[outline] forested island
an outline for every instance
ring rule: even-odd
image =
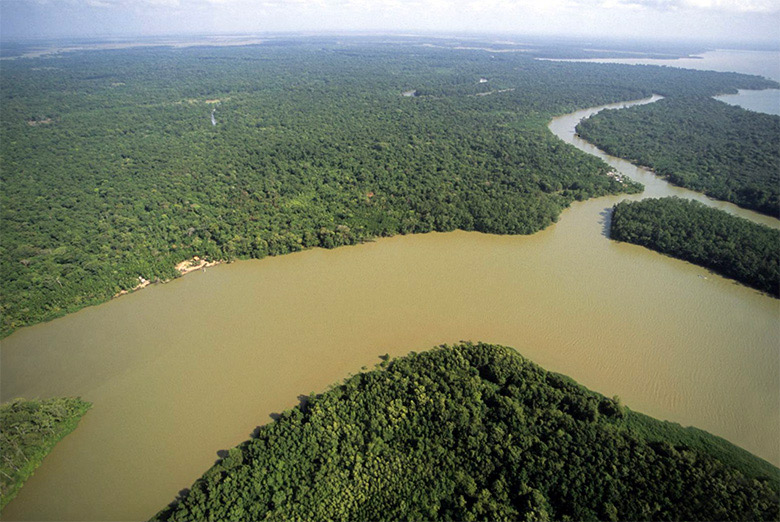
[[[669,97],[652,104],[632,107],[624,110],[605,110],[582,122],[577,127],[577,133],[608,153],[648,167],[675,184],[776,217],[780,214],[780,117],[746,110],[703,96]]]
[[[544,126],[552,116],[583,107],[650,96],[712,95],[742,88],[768,88],[775,84],[754,76],[653,67],[544,62],[514,53],[337,43],[326,38],[230,48],[154,48],[75,53],[5,62],[0,82],[0,152],[2,159],[0,278],[0,335],[107,299],[142,285],[179,276],[176,265],[196,256],[211,261],[277,255],[317,246],[329,248],[394,234],[461,229],[503,234],[529,234],[548,226],[573,201],[602,195],[640,191],[639,184],[609,178],[607,165],[554,138]]]
[[[776,297],[780,296],[780,230],[770,228],[704,205],[696,201],[671,197],[636,201],[624,201],[614,206],[610,229],[612,239],[638,244],[660,252],[707,268]]]
[[[153,518],[160,521],[293,519],[310,520],[777,520],[779,470],[749,453],[703,431],[659,421],[631,411],[616,398],[608,398],[588,390],[566,377],[543,370],[508,347],[467,343],[383,362],[376,370],[356,375],[321,395],[312,396],[274,422],[260,428],[256,436],[232,450],[192,486],[192,490]]]
[[[2,458],[0,465],[0,510],[14,498],[25,481],[41,463],[59,441],[75,429],[80,419],[92,405],[78,398],[55,398],[44,400],[27,400],[19,399],[0,405],[0,454]]]

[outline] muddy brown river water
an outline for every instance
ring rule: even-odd
[[[316,249],[290,255],[218,266],[93,307],[51,322],[19,330],[2,342],[1,398],[79,395],[95,404],[76,430],[59,444],[3,512],[3,520],[141,520],[152,516],[205,471],[217,458],[216,452],[245,440],[256,426],[270,421],[269,415],[296,405],[298,395],[314,392],[378,362],[381,354],[399,355],[461,340],[479,340],[509,345],[545,368],[566,374],[606,396],[618,394],[629,407],[657,417],[704,428],[780,465],[780,345],[780,301],[699,268],[634,245],[612,242],[604,234],[609,208],[626,195],[574,203],[554,226],[532,236],[501,236],[459,232],[394,237],[358,246],[327,250]],[[704,200],[715,206],[778,227],[778,221],[671,186],[629,163],[600,155],[621,171],[648,186],[642,197],[676,195]],[[594,109],[557,118],[549,126],[556,135],[592,154],[599,151],[573,136],[574,124]]]

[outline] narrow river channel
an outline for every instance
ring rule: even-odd
[[[401,355],[464,339],[508,344],[547,369],[561,372],[608,396],[618,394],[629,407],[657,417],[699,427],[726,438],[778,465],[780,421],[779,301],[690,264],[636,246],[612,242],[604,235],[609,209],[625,195],[574,203],[558,223],[532,236],[501,236],[459,232],[394,237],[358,246],[328,250],[316,249],[284,256],[218,266],[46,323],[17,331],[2,342],[1,398],[79,395],[95,404],[75,431],[62,441],[4,511],[3,520],[146,520],[188,486],[218,458],[216,452],[245,440],[256,426],[270,421],[269,414],[294,406],[299,395],[319,390],[379,361],[380,354]],[[573,135],[574,124],[595,108],[554,119],[549,128],[562,139],[609,161],[615,168],[648,186],[645,193],[632,198],[678,195],[706,200],[703,196],[670,186],[647,172],[600,153]],[[723,203],[710,204],[778,227],[778,221]]]

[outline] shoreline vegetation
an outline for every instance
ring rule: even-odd
[[[17,399],[0,405],[0,454],[2,458],[0,465],[0,511],[16,496],[25,482],[41,464],[46,456],[52,451],[56,444],[76,428],[82,416],[91,408],[92,404],[77,398],[56,398],[43,400],[31,400]]]
[[[124,292],[178,276],[176,265],[195,256],[211,260],[261,258],[316,247],[332,248],[390,235],[459,229],[498,234],[531,234],[555,222],[571,202],[611,194],[639,192],[642,186],[609,177],[609,166],[552,136],[546,126],[551,117],[587,107],[652,95],[712,94],[775,85],[759,77],[701,71],[537,61],[520,53],[502,53],[489,62],[468,51],[420,47],[389,49],[376,45],[349,47],[318,40],[316,45],[287,42],[285,46],[131,49],[69,54],[8,62],[0,79],[2,98],[0,154],[4,157],[1,231],[5,244],[0,253],[0,335],[108,300]],[[220,100],[220,125],[212,126],[208,114],[215,100]],[[178,82],[171,84],[167,65],[175,55]],[[29,119],[53,123],[30,126]],[[416,97],[398,95],[414,88]]]
[[[182,276],[198,270],[203,270],[221,264],[226,261],[218,260],[209,261],[198,256],[194,256],[193,258],[181,262],[175,265],[175,269],[178,273],[176,277]],[[126,289],[119,292],[112,297],[116,298],[136,291],[151,285],[152,281],[147,280],[140,276],[138,276],[139,282],[134,288]],[[158,283],[165,283],[171,280],[170,279],[157,281]]]
[[[330,520],[775,520],[779,513],[778,497],[780,470],[737,446],[703,431],[653,419],[630,410],[619,401],[591,391],[565,376],[549,372],[522,357],[514,349],[496,345],[464,343],[390,360],[386,357],[374,370],[352,376],[321,394],[313,394],[269,424],[260,427],[251,439],[230,450],[189,489],[152,519],[156,521],[297,519]]]
[[[724,211],[708,207],[696,201],[672,197],[637,201],[622,201],[613,207],[610,229],[611,239],[640,245],[666,255],[704,267],[775,297],[780,297],[780,231],[730,214]]]
[[[669,182],[776,218],[780,217],[780,134],[780,117],[751,111],[704,96],[687,96],[662,99],[655,103],[618,110],[605,110],[579,123],[575,129],[580,136],[607,153],[648,168]]]

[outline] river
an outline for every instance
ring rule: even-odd
[[[657,65],[702,70],[711,70],[723,72],[729,72],[736,71],[741,73],[762,76],[780,82],[780,51],[759,51],[749,50],[719,49],[706,52],[693,57],[676,59],[609,58],[577,59],[551,59],[555,61],[563,61],[624,64],[633,65]],[[780,89],[770,89],[761,91],[741,90],[736,94],[715,96],[715,98],[733,105],[737,105],[749,110],[776,115],[780,115]]]
[[[627,196],[614,196],[573,203],[557,223],[532,236],[501,236],[462,232],[400,236],[333,250],[316,249],[278,257],[221,265],[42,324],[17,331],[2,342],[1,398],[79,395],[95,404],[74,432],[58,445],[3,512],[3,520],[138,520],[148,518],[188,486],[218,458],[216,452],[245,440],[256,426],[270,421],[269,414],[294,406],[299,395],[319,390],[379,361],[380,354],[400,355],[463,339],[508,344],[547,369],[560,372],[605,395],[619,395],[631,408],[661,418],[704,428],[779,465],[780,371],[778,352],[780,301],[694,266],[634,245],[613,242],[604,236],[610,207]],[[648,186],[645,193],[630,198],[669,195],[688,196],[777,227],[777,221],[673,186],[624,161],[607,157],[574,136],[574,125],[591,109],[554,119],[549,129],[564,140],[608,160],[615,168]]]

